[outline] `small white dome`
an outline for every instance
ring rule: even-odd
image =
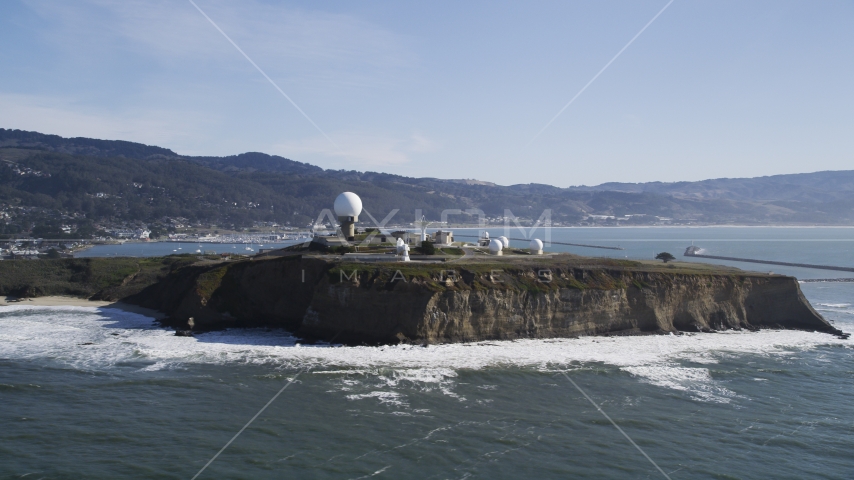
[[[509,246],[509,240],[507,237],[503,236],[499,236],[498,239],[499,240],[503,243],[503,247],[506,248],[510,247]]]
[[[362,210],[362,202],[359,196],[351,192],[343,192],[334,200],[334,209],[337,216],[341,217],[343,216],[358,217]]]
[[[492,239],[489,245],[489,249],[490,253],[494,254],[498,254],[502,251],[504,246],[503,242],[498,239]]]
[[[535,251],[541,251],[543,248],[544,243],[540,240],[535,238],[530,241],[529,246],[530,250]]]

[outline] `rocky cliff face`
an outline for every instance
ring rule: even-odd
[[[205,268],[190,267],[127,300],[169,313],[178,324],[192,316],[201,328],[268,325],[287,328],[302,336],[348,343],[395,343],[402,341],[433,343],[501,339],[567,337],[602,334],[630,334],[731,329],[791,328],[840,333],[808,305],[795,278],[744,273],[696,273],[639,267],[631,262],[604,261],[604,265],[583,265],[576,262],[544,262],[526,265],[468,264],[452,268],[446,265],[343,265],[316,258],[290,257]]]

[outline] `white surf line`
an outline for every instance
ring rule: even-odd
[[[592,79],[546,124],[528,143],[528,146],[553,123],[593,82],[632,44],[675,0],[671,0],[631,39]]]
[[[337,148],[337,144],[304,112],[271,78],[229,37],[196,3],[192,0],[188,0],[215,28],[242,54],[268,81],[280,93],[330,142]]]
[[[668,480],[671,480],[668,474],[663,471],[645,452],[641,447],[634,442],[625,432],[622,428],[617,425],[600,407],[591,397],[574,382],[566,372],[561,372],[572,385],[601,413],[625,438]]]
[[[275,401],[277,397],[281,395],[285,389],[289,387],[297,378],[301,374],[308,370],[306,369],[300,371],[281,388],[251,419],[219,450],[196,474],[191,480],[195,480],[207,467],[215,461],[218,456],[234,442],[241,433],[262,413]]]

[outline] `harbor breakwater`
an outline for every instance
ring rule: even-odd
[[[854,272],[854,267],[849,267],[822,265],[798,263],[753,259],[741,258],[722,256],[709,255],[697,253],[701,248],[694,246],[689,246],[683,256],[692,257],[714,259],[731,261],[784,266],[808,268],[839,271]]]

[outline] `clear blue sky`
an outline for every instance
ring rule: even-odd
[[[529,141],[668,1],[442,2],[298,2],[195,0],[198,5],[287,93],[335,144],[313,127],[187,0],[125,0],[27,1],[5,0],[0,5],[0,126],[62,135],[129,140],[166,147],[187,155],[226,155],[258,150],[329,168],[381,171],[405,175],[481,179],[501,184],[542,183],[563,186],[619,181],[629,182],[693,180],[854,168],[854,2],[676,0],[544,133]]]

